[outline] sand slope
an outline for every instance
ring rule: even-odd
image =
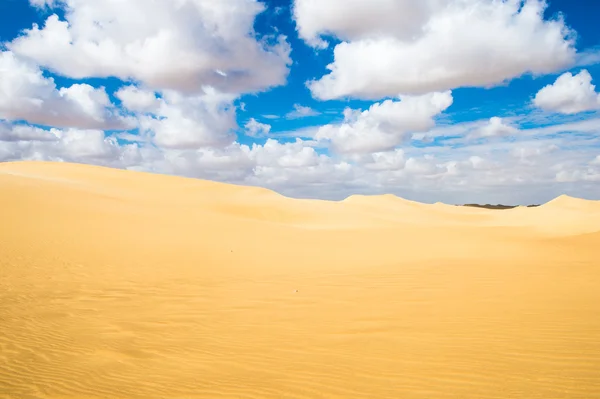
[[[539,208],[520,208],[502,211],[414,203],[392,196],[354,197],[338,202],[290,199],[263,189],[71,164],[35,163],[0,163],[0,398],[573,398],[600,398],[600,202],[561,197]]]

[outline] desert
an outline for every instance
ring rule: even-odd
[[[393,196],[353,196],[342,201],[296,200],[265,189],[77,164],[45,162],[8,162],[0,165],[0,397],[9,399],[94,398],[591,398],[600,396],[600,202],[563,196],[537,207],[494,210],[412,202]]]
[[[0,0],[0,399],[600,399],[600,28],[600,1],[546,0]]]

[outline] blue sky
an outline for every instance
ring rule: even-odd
[[[268,187],[289,196],[338,199],[354,193],[373,194],[389,192],[420,201],[529,203],[546,201],[562,193],[600,200],[600,97],[594,85],[600,78],[600,32],[597,28],[600,2],[489,0],[368,1],[348,3],[338,0],[320,4],[302,0],[228,0],[217,3],[206,0],[184,0],[181,10],[166,0],[148,6],[142,0],[130,0],[120,9],[107,0],[0,0],[0,40],[3,50],[0,71],[0,161],[39,160],[80,162]]]
[[[340,119],[340,111],[349,106],[355,108],[369,106],[371,102],[346,100],[324,102],[313,99],[304,82],[326,73],[326,67],[333,59],[331,51],[316,52],[298,38],[290,7],[290,1],[268,1],[269,11],[281,6],[283,10],[281,13],[267,12],[261,15],[256,24],[257,32],[270,32],[273,26],[288,37],[292,45],[294,62],[286,85],[272,90],[259,96],[249,95],[242,97],[241,101],[246,103],[247,114],[242,112],[241,117],[254,117],[259,118],[264,114],[283,115],[290,111],[295,103],[300,103],[325,113],[310,120],[289,120],[282,118],[273,123],[274,131],[298,129],[308,124],[317,125]],[[448,114],[451,121],[457,122],[496,116],[500,112],[508,112],[528,107],[531,97],[539,88],[551,83],[557,78],[558,73],[537,77],[525,76],[511,80],[508,84],[487,89],[473,88],[456,89],[453,93],[455,100]],[[600,31],[593,16],[600,16],[600,3],[591,1],[580,3],[563,0],[548,2],[547,16],[553,16],[562,12],[568,25],[574,28],[578,32],[577,45],[578,49],[592,49],[596,46],[600,46]],[[600,72],[600,64],[585,67],[595,76]],[[329,110],[332,114],[325,114]]]

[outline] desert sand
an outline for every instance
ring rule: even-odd
[[[291,199],[265,189],[81,165],[57,163],[0,163],[0,398],[32,399],[167,398],[478,398],[600,398],[600,203],[562,196],[538,208],[518,208],[503,211],[416,203],[392,196],[353,196],[340,202]]]

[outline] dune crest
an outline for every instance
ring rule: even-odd
[[[347,203],[351,203],[364,204],[376,206],[383,204],[388,205],[394,205],[398,206],[405,205],[410,205],[414,206],[427,205],[422,203],[405,199],[392,194],[383,194],[379,195],[350,195],[341,202]]]
[[[589,200],[570,196],[564,194],[544,204],[540,207],[550,208],[548,207],[557,208],[566,208],[577,209],[579,208],[587,210],[596,210],[600,211],[600,201]]]
[[[38,162],[0,163],[0,398],[70,399],[249,398],[465,398],[600,398],[600,214],[597,202],[562,197],[542,207],[498,211],[437,204],[421,204],[392,196],[353,196],[343,201],[296,200],[265,189],[83,165]]]

